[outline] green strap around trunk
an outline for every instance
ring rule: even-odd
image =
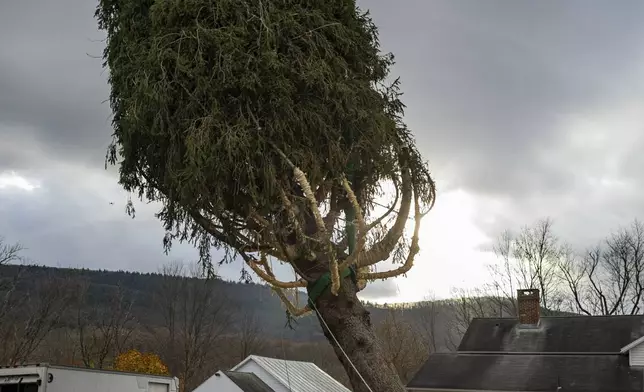
[[[315,304],[317,300],[326,290],[331,284],[330,272],[326,272],[319,278],[315,282],[309,283],[307,287],[308,299],[308,304],[309,308],[313,309]],[[341,272],[341,280],[350,275],[354,283],[358,282],[357,281],[357,276],[355,270],[353,266],[347,268]]]

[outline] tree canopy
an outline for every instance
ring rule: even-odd
[[[198,245],[203,263],[212,266],[211,247],[228,249],[225,262],[240,254],[254,271],[277,287],[305,286],[307,275],[302,268],[322,271],[329,264],[334,283],[338,280],[336,261],[343,261],[342,268],[356,263],[366,243],[374,245],[360,257],[362,270],[388,257],[399,244],[412,207],[418,222],[424,211],[434,203],[435,185],[404,121],[398,81],[388,76],[394,56],[380,53],[377,29],[368,13],[358,9],[354,1],[166,0],[101,0],[96,13],[100,27],[108,33],[104,57],[112,90],[110,100],[113,111],[114,138],[106,160],[120,166],[120,182],[126,190],[164,205],[158,216],[168,231],[164,243],[169,247],[175,239]],[[288,285],[275,281],[267,263],[249,254],[258,252],[291,263],[303,280]],[[382,217],[373,217],[377,200],[387,183],[396,189],[395,201]]]

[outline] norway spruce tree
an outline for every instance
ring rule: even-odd
[[[268,283],[283,300],[290,316],[299,317],[310,312],[318,318],[326,335],[346,369],[355,391],[401,391],[405,390],[374,334],[369,315],[355,294],[371,281],[393,277],[408,272],[419,249],[418,234],[421,218],[434,202],[435,185],[403,120],[398,81],[390,79],[389,70],[394,56],[380,53],[376,25],[352,0],[100,0],[96,15],[100,28],[108,33],[103,65],[109,69],[114,133],[107,160],[119,167],[121,186],[145,199],[162,203],[158,217],[167,231],[164,242],[167,247],[180,240],[198,247],[204,267],[212,270],[213,263],[242,260],[244,274],[251,270]],[[296,277],[291,282],[277,279],[271,266],[279,262],[291,265]],[[291,303],[288,290],[307,289],[310,298],[303,308]],[[376,263],[393,259],[394,269],[376,272]],[[223,260],[213,259],[213,254],[226,254]],[[406,231],[407,221],[413,221],[413,229]]]

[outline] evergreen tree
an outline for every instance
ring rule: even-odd
[[[163,243],[169,248],[175,240],[189,242],[198,247],[204,267],[213,270],[212,248],[225,250],[224,262],[242,258],[246,277],[248,268],[270,284],[286,305],[290,316],[297,317],[314,310],[357,391],[392,391],[405,390],[377,340],[367,312],[355,295],[367,282],[407,273],[419,248],[418,234],[421,217],[434,204],[435,185],[402,118],[403,112],[398,80],[390,81],[389,72],[394,56],[380,53],[376,25],[352,0],[100,0],[96,14],[100,27],[108,33],[104,59],[110,75],[114,138],[107,159],[120,167],[120,184],[128,191],[164,205],[158,215],[167,232]],[[298,279],[286,283],[274,277],[269,257],[292,265]],[[285,291],[306,286],[311,300],[304,308],[296,308]],[[372,266],[391,257],[403,264],[390,271],[374,272]],[[381,210],[377,202],[387,188],[396,189],[391,205]],[[405,225],[412,215],[416,222],[410,239],[405,236]]]

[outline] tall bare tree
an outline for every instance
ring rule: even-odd
[[[472,319],[486,317],[501,317],[497,308],[497,304],[484,288],[464,289],[454,288],[452,291],[452,299],[450,302],[451,314],[448,319],[448,330],[445,339],[446,346],[451,350],[456,350]]]
[[[239,352],[239,359],[240,361],[252,354],[257,354],[266,347],[267,343],[258,319],[255,313],[247,310],[241,312],[241,314],[238,318],[236,324],[236,336]]]
[[[14,301],[12,297],[23,272],[23,268],[18,268],[16,273],[12,276],[5,277],[0,275],[0,320],[6,320],[8,313],[12,308]],[[21,253],[25,248],[19,243],[9,243],[2,237],[0,237],[0,266],[19,262],[23,260]]]
[[[446,316],[444,309],[434,295],[432,294],[425,297],[424,301],[420,303],[416,311],[420,313],[417,330],[420,333],[424,340],[426,345],[430,352],[436,352],[440,347],[439,338],[442,331],[440,327],[440,321],[441,317],[445,318]]]
[[[577,256],[569,250],[560,265],[560,270],[572,295],[572,309],[588,315],[603,315],[636,314],[642,312],[642,303],[644,292],[644,226],[639,220],[635,220],[627,227],[623,227],[610,234],[606,239],[599,244],[589,249],[581,256]]]
[[[516,298],[516,289],[530,288],[539,289],[542,311],[546,314],[550,311],[560,310],[565,299],[564,283],[559,272],[560,261],[565,255],[566,245],[560,241],[553,231],[553,221],[547,218],[538,221],[531,226],[525,226],[515,235],[508,231],[504,232],[498,239],[494,249],[498,257],[498,263],[490,266],[494,278],[489,290],[497,300],[499,308],[507,315],[512,316],[517,315]]]
[[[497,257],[497,263],[490,266],[490,271],[493,277],[492,281],[487,287],[491,295],[492,300],[496,302],[495,306],[499,309],[500,315],[516,316],[518,314],[517,305],[515,298],[518,283],[517,272],[517,262],[514,255],[515,249],[515,238],[510,230],[505,230],[498,238],[493,248],[494,252]]]
[[[162,267],[162,283],[155,293],[155,304],[163,315],[165,322],[164,328],[159,335],[159,341],[163,342],[160,351],[164,362],[170,367],[171,371],[182,379],[184,390],[190,390],[197,386],[207,375],[204,371],[217,352],[217,343],[233,323],[232,312],[222,291],[214,278],[207,278],[197,264],[190,264],[187,269],[182,263],[174,262]]]
[[[59,325],[70,300],[71,286],[68,280],[55,277],[46,272],[27,282],[17,278],[3,289],[0,306],[2,317],[0,324],[0,362],[11,365],[27,361],[51,331]]]
[[[426,360],[430,352],[429,347],[426,346],[423,338],[410,322],[403,317],[402,310],[393,308],[388,310],[387,318],[375,328],[392,364],[403,382],[407,383],[415,373]]]
[[[120,353],[125,351],[126,346],[135,327],[135,318],[132,312],[133,298],[127,295],[126,290],[120,285],[111,289],[104,304],[90,304],[89,299],[89,292],[90,284],[86,281],[79,281],[77,287],[75,303],[80,355],[84,365],[88,367],[101,369],[108,365],[110,361]]]

